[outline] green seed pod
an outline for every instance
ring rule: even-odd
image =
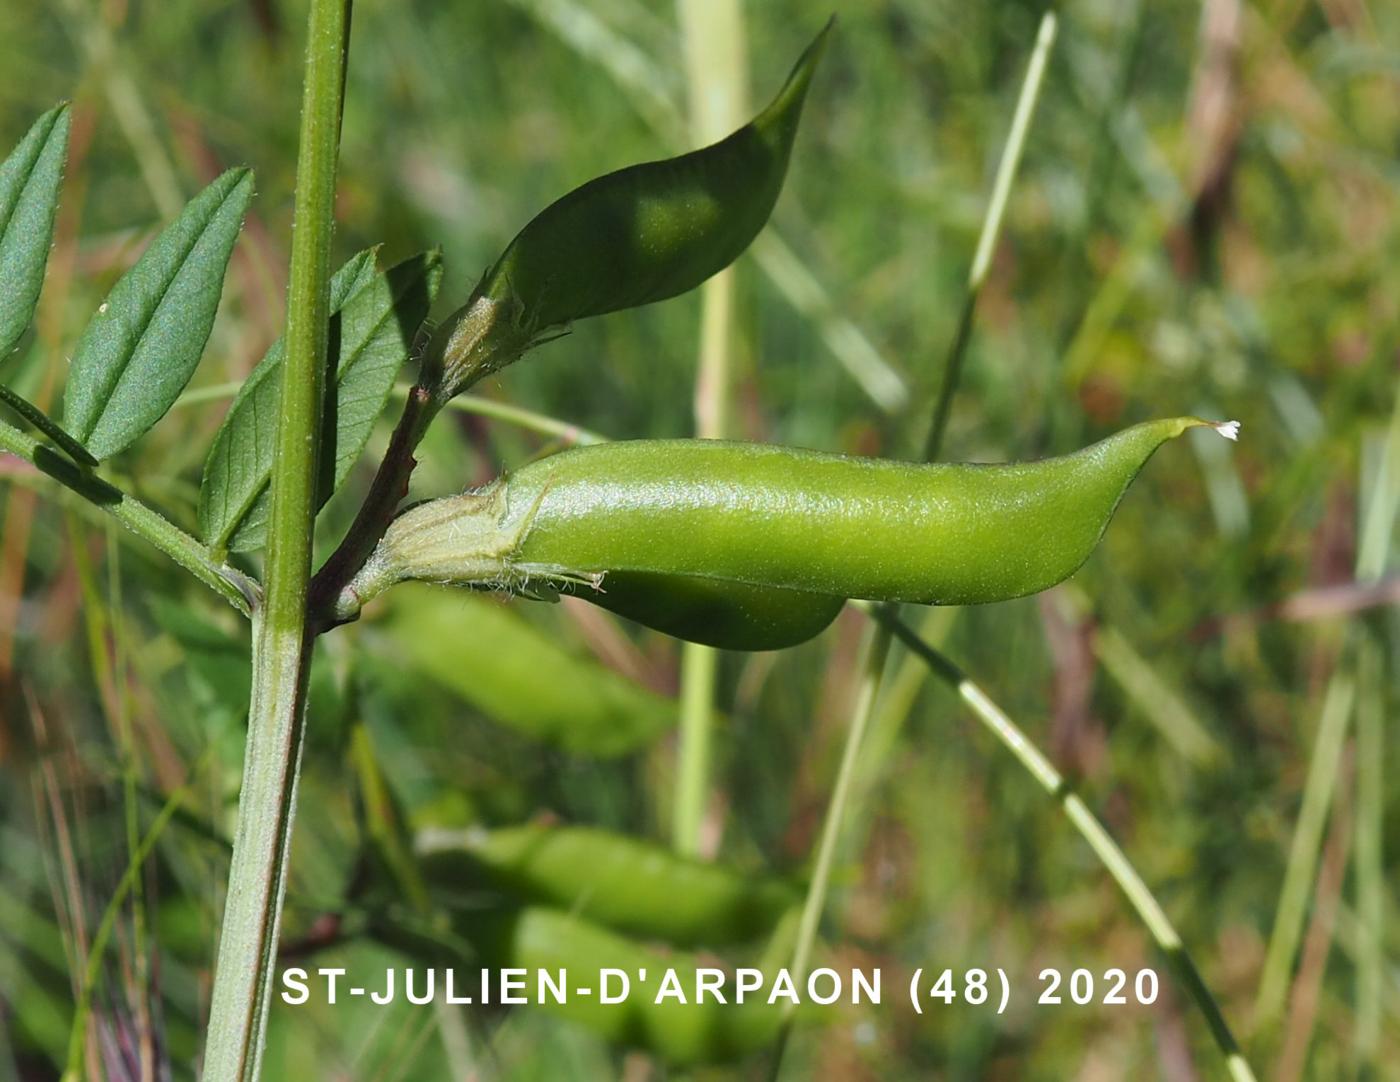
[[[746,942],[771,934],[785,912],[800,900],[792,887],[780,881],[749,876],[725,867],[681,857],[656,844],[588,827],[557,827],[531,824],[491,830],[424,831],[417,844],[425,877],[431,883],[461,887],[484,883],[526,902],[551,905],[626,934],[655,939],[680,947],[713,947]]]
[[[394,582],[407,578],[517,590],[546,587],[606,592],[611,575],[679,576],[837,597],[939,604],[977,604],[1011,599],[1046,589],[1071,575],[1091,554],[1127,487],[1160,444],[1205,421],[1179,417],[1140,424],[1071,455],[1031,463],[925,465],[720,441],[632,441],[575,449],[536,462],[480,491],[421,504],[400,516],[341,600],[342,617],[350,619],[360,603]],[[1234,439],[1234,423],[1211,426]]]
[[[592,988],[592,996],[570,994],[563,1004],[545,1000],[544,1009],[583,1025],[615,1045],[647,1051],[674,1067],[732,1061],[770,1045],[783,1019],[783,1009],[755,991],[742,1003],[718,1003],[713,997],[697,1003],[694,974],[701,963],[694,956],[653,950],[574,915],[543,907],[528,907],[518,911],[493,914],[469,913],[460,924],[459,933],[479,950],[485,965],[526,969],[523,986],[533,998],[540,970],[567,973],[572,987],[581,984]],[[620,1003],[601,1003],[597,976],[604,968],[626,976],[631,993]],[[656,998],[666,972],[672,972],[690,1002]],[[621,989],[620,976],[611,985],[614,995]]]
[[[654,743],[675,724],[674,701],[643,687],[586,656],[579,656],[511,609],[482,596],[425,589],[405,591],[401,605],[396,597],[386,620],[377,626],[383,637],[374,646],[375,653],[415,681],[425,681],[449,691],[500,726],[522,736],[591,758],[609,758],[633,753]],[[492,649],[461,651],[460,628],[467,627]]]
[[[829,23],[798,61],[785,85],[765,111],[717,144],[673,158],[630,166],[591,180],[548,206],[525,226],[483,278],[466,305],[444,323],[424,354],[430,366],[443,365],[446,371],[438,397],[449,397],[486,373],[512,362],[532,343],[573,321],[664,300],[691,290],[728,265],[745,250],[769,218],[783,184],[805,96],[831,27]]]
[[[843,606],[846,599],[780,587],[756,586],[707,577],[623,571],[607,574],[604,590],[578,589],[580,596],[635,622],[674,637],[723,649],[742,651],[762,651],[786,648],[811,639],[827,627]]]
[[[825,28],[797,62],[785,86],[762,113],[719,143],[673,158],[631,166],[592,180],[553,203],[526,225],[486,276],[479,290],[484,296],[519,309],[517,320],[541,329],[661,300],[689,291],[733,261],[746,248],[766,222],[782,187],[805,96],[829,33]]]

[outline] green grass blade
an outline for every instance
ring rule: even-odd
[[[1327,688],[1302,799],[1256,1001],[1256,1026],[1266,1030],[1281,1017],[1306,913],[1308,896],[1313,886],[1326,821],[1331,809],[1343,745],[1347,737],[1356,688],[1357,641],[1355,626],[1349,627],[1340,659]],[[1397,512],[1400,508],[1400,390],[1397,390],[1382,448],[1379,465],[1368,491],[1355,566],[1356,580],[1373,583],[1385,573]]]
[[[1358,697],[1356,725],[1356,798],[1355,875],[1359,944],[1356,969],[1355,1047],[1360,1068],[1379,1076],[1386,953],[1385,947],[1386,867],[1384,848],[1385,780],[1385,695],[1381,649],[1375,639],[1363,639],[1358,654]]]
[[[1271,1024],[1283,1007],[1306,911],[1315,876],[1319,854],[1353,706],[1355,686],[1350,674],[1341,674],[1329,683],[1310,759],[1302,806],[1299,813],[1269,945],[1261,977],[1256,1015],[1259,1025]]]
[[[1152,893],[1117,843],[1054,766],[1017,725],[994,702],[951,661],[931,647],[893,613],[884,607],[868,606],[875,620],[930,666],[931,671],[951,687],[981,722],[1058,804],[1130,902],[1159,947],[1177,971],[1186,991],[1202,1012],[1223,1055],[1231,1078],[1238,1082],[1253,1082],[1255,1077],[1219,1007],[1179,935]]]
[[[107,946],[126,898],[137,886],[143,866],[169,823],[192,792],[191,782],[186,782],[169,796],[145,834],[130,855],[125,871],[103,913],[87,955],[70,1033],[67,1067],[63,1075],[63,1082],[77,1082],[82,1076],[83,1051],[93,996],[97,987]],[[212,753],[212,748],[195,765],[191,773],[191,779],[201,774]]]
[[[924,446],[923,457],[930,462],[939,456],[951,411],[952,400],[960,380],[963,361],[970,338],[976,307],[999,238],[1012,184],[1018,171],[1030,125],[1038,102],[1050,52],[1057,34],[1057,21],[1053,12],[1047,12],[1042,19],[995,178],[991,197],[983,219],[977,247],[969,272],[964,305],[946,363],[932,422]]]
[[[678,11],[683,32],[693,138],[700,147],[717,141],[741,124],[748,109],[747,49],[744,14],[739,0],[681,0]],[[688,641],[682,647],[677,781],[672,826],[674,848],[681,854],[695,856],[703,852],[703,822],[710,792],[719,656],[713,647]],[[728,434],[734,345],[735,268],[727,267],[702,285],[700,343],[693,402],[698,438],[723,439]]]
[[[1097,628],[1093,642],[1094,653],[1108,674],[1116,681],[1173,748],[1192,763],[1204,765],[1220,761],[1222,749],[1182,698],[1156,671],[1120,631],[1104,623]]]

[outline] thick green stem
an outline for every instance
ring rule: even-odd
[[[166,554],[245,615],[249,615],[261,598],[256,582],[232,567],[217,561],[203,544],[171,523],[155,510],[77,465],[68,457],[59,453],[41,440],[0,420],[0,449],[22,459],[70,490],[111,515],[130,530]]]
[[[326,373],[330,263],[336,169],[350,13],[350,0],[311,0],[298,163],[281,398],[274,470],[271,479],[265,606],[255,622],[253,682],[243,780],[213,994],[204,1078],[218,1082],[242,1082],[258,1078],[276,956],[281,905],[285,887],[302,742],[307,671],[313,642],[306,621],[316,497],[317,457]]]

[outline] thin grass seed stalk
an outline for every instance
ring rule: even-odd
[[[762,609],[802,599],[811,635],[822,629],[843,598],[942,604],[979,604],[1011,599],[1047,589],[1071,575],[1093,551],[1129,484],[1160,444],[1194,427],[1208,426],[1233,439],[1237,427],[1187,417],[1141,423],[1071,455],[1031,463],[927,465],[722,441],[628,441],[572,450],[536,462],[479,490],[422,504],[399,516],[370,560],[340,598],[339,618],[351,619],[363,603],[397,581],[412,579],[538,595],[571,590],[642,622],[672,604],[676,614],[664,629],[683,638],[706,633],[704,609],[686,610],[686,591],[698,582],[709,585],[708,607],[721,606],[725,591],[733,591],[735,622],[752,649],[786,645],[794,626],[764,642]],[[639,582],[652,590],[638,601]]]

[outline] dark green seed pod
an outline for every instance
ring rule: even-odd
[[[681,639],[728,650],[757,651],[780,649],[799,644],[817,635],[829,625],[845,603],[845,599],[780,587],[755,586],[700,576],[621,571],[607,575],[604,590],[581,585],[572,588],[579,596],[647,627]]]
[[[803,53],[782,90],[762,113],[719,143],[673,158],[631,166],[589,181],[543,210],[520,232],[482,281],[479,293],[516,310],[515,320],[537,330],[657,301],[687,292],[732,262],[748,246],[769,218],[784,180],[806,93],[827,39],[829,27]]]
[[[468,302],[442,324],[424,353],[426,371],[440,383],[436,397],[445,400],[488,373],[514,361],[535,342],[580,319],[652,303],[688,292],[730,264],[747,248],[769,218],[783,184],[806,93],[830,31],[830,23],[798,60],[786,84],[767,108],[747,124],[716,144],[673,158],[634,165],[591,180],[548,206],[524,227],[482,279]]]

